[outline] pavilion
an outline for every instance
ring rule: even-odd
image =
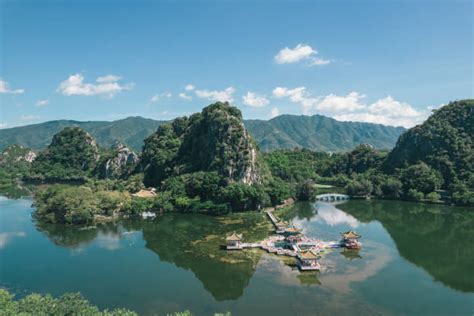
[[[242,245],[242,235],[240,234],[233,233],[233,234],[227,237],[226,240],[226,249],[229,250],[239,250],[243,248]]]
[[[360,249],[362,245],[359,241],[360,235],[353,231],[348,231],[340,234],[343,236],[342,242],[346,248],[353,249]]]
[[[309,251],[302,251],[298,252],[297,256],[298,260],[298,268],[303,271],[312,270],[319,270],[320,266],[317,260],[318,256],[311,251],[307,250]]]

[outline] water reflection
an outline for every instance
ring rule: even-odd
[[[244,221],[228,225],[223,225],[217,219],[206,216],[180,216],[166,215],[154,223],[146,223],[143,227],[143,235],[146,242],[146,247],[159,255],[160,260],[172,263],[181,268],[191,270],[203,284],[205,289],[211,293],[216,300],[234,300],[240,298],[252,277],[261,254],[257,252],[239,251],[230,253],[220,248],[225,243],[224,239],[227,234],[234,230],[241,231],[244,227]]]
[[[268,233],[269,226],[262,214],[243,214],[238,216],[222,218],[198,215],[166,214],[153,221],[125,220],[118,223],[105,223],[89,227],[80,227],[36,222],[36,228],[44,234],[56,245],[72,249],[75,254],[80,254],[82,250],[92,244],[106,250],[113,251],[119,250],[123,245],[123,240],[129,238],[132,233],[140,231],[145,243],[145,247],[157,254],[161,261],[171,263],[180,268],[192,271],[197,278],[201,281],[204,287],[217,301],[238,299],[243,293],[254,273],[257,264],[262,253],[258,251],[251,251],[227,252],[220,247],[225,243],[225,236],[233,231],[243,232],[245,238],[258,240]]]
[[[321,272],[301,273],[294,268],[291,261],[257,251],[243,251],[227,252],[220,248],[226,235],[235,231],[243,234],[246,240],[260,240],[272,229],[267,220],[260,214],[243,214],[227,217],[214,217],[198,215],[167,214],[152,221],[126,220],[116,223],[106,223],[91,227],[79,228],[70,226],[36,223],[36,227],[56,245],[79,252],[92,245],[115,253],[138,239],[163,262],[168,262],[182,269],[191,271],[217,302],[241,299],[258,269],[260,278],[271,280],[277,286],[304,287],[346,296],[353,295],[353,285],[362,283],[381,272],[397,255],[396,249],[378,238],[389,239],[385,230],[389,233],[401,255],[409,261],[421,267],[437,280],[455,289],[467,292],[474,292],[474,279],[470,269],[474,261],[473,235],[474,213],[464,209],[455,209],[438,206],[387,201],[353,201],[336,206],[327,204],[299,204],[286,216],[309,235],[328,240],[339,238],[339,231],[355,228],[362,231],[364,237],[362,251],[339,249],[328,252],[321,260],[323,268]],[[377,230],[378,237],[365,238],[369,234],[363,230]]]
[[[0,233],[0,250],[4,248],[12,239],[19,237],[25,237],[26,235],[26,233],[22,231],[18,231],[16,232],[10,232]]]
[[[373,201],[369,203],[364,201],[352,201],[339,207],[362,222],[379,221],[391,236],[401,256],[425,270],[436,280],[452,288],[465,292],[474,292],[474,274],[472,270],[474,259],[474,211],[468,208],[456,208],[437,205],[391,201]]]

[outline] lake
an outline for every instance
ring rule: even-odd
[[[474,315],[474,209],[393,201],[350,201],[341,205],[300,203],[283,215],[308,236],[337,241],[342,231],[355,230],[362,235],[363,248],[359,251],[335,249],[323,255],[320,261],[322,268],[320,272],[298,272],[291,258],[284,258],[254,250],[228,252],[221,249],[226,234],[233,232],[243,233],[244,240],[253,241],[266,237],[272,227],[262,213],[251,213],[214,217],[203,215],[167,214],[153,220],[126,220],[89,227],[72,227],[39,223],[32,219],[31,199],[12,200],[0,197],[0,285],[21,297],[32,292],[49,293],[57,296],[67,292],[81,292],[88,300],[102,308],[125,307],[147,315],[189,310],[196,315],[208,315],[218,312],[232,311],[232,315],[312,315],[317,314],[392,315]]]

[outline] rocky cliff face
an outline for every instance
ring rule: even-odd
[[[201,171],[212,171],[216,172],[229,182],[241,182],[251,185],[261,181],[261,174],[258,162],[258,153],[255,143],[244,126],[240,110],[225,103],[218,102],[203,109],[201,113],[194,114],[188,118],[180,118],[167,125],[162,125],[155,134],[146,139],[143,154],[143,165],[145,169],[145,179],[148,184],[153,185],[159,184],[162,180],[170,176]]]
[[[102,167],[102,176],[106,178],[119,178],[130,175],[133,170],[138,164],[140,159],[137,154],[127,147],[120,143],[116,143],[113,150],[114,156],[106,160]]]
[[[216,171],[231,181],[237,181],[252,184],[259,181],[259,174],[257,164],[257,155],[256,146],[243,124],[241,112],[236,108],[231,106],[227,103],[220,103],[218,102],[207,107],[200,113],[193,115],[190,119],[190,124],[184,135],[182,144],[178,154],[181,161],[189,171]]]
[[[16,164],[21,162],[32,163],[36,158],[36,153],[30,149],[22,146],[16,145],[11,145],[4,150],[0,155],[0,165],[12,164]]]

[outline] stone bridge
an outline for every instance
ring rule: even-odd
[[[321,194],[316,196],[316,200],[318,201],[333,202],[349,200],[350,198],[350,196],[349,195],[334,193],[328,193],[326,194]]]

